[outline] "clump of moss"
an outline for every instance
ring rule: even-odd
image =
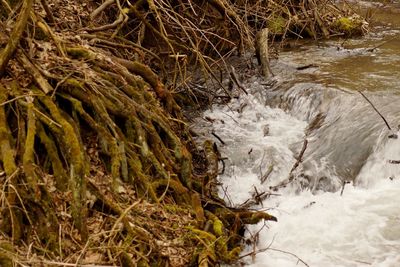
[[[268,22],[268,28],[271,34],[278,35],[283,35],[285,32],[287,25],[287,21],[284,17],[280,16],[273,16]]]
[[[350,17],[341,17],[336,20],[333,24],[335,30],[342,33],[347,36],[354,35],[362,34],[363,29],[365,28],[364,25],[366,22],[361,17],[357,16],[352,16]]]

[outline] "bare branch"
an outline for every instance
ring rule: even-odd
[[[377,109],[373,104],[365,95],[365,94],[360,91],[358,91],[363,97],[372,107],[383,120],[389,130],[393,130],[392,129],[387,121],[384,117]]]

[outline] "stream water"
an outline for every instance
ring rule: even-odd
[[[400,10],[393,6],[389,11],[378,13],[382,18],[391,20],[391,25],[378,27],[365,38],[343,41],[338,40],[319,43],[302,43],[296,48],[281,52],[279,59],[271,63],[275,77],[268,81],[255,77],[247,81],[245,86],[249,93],[223,106],[215,106],[203,115],[212,119],[213,123],[199,122],[198,126],[214,132],[225,144],[215,139],[225,160],[225,172],[219,176],[222,185],[219,192],[231,205],[239,206],[255,195],[269,195],[265,200],[251,207],[266,211],[278,218],[278,222],[268,222],[249,227],[246,238],[257,241],[255,245],[247,247],[243,255],[256,251],[255,257],[249,256],[243,258],[245,265],[279,267],[304,266],[400,266],[400,164],[400,138],[388,138],[399,133],[400,117]],[[293,179],[289,179],[291,170],[299,155],[306,138],[308,143],[299,166],[292,173]],[[390,131],[380,116],[357,90],[362,91],[386,119],[390,126]],[[287,185],[276,190],[270,189],[283,183]],[[297,67],[313,65],[302,70]]]

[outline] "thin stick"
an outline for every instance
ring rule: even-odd
[[[91,20],[95,19],[97,16],[109,6],[115,2],[115,0],[108,0],[106,1],[93,11],[90,15]]]
[[[41,3],[48,17],[49,22],[53,24],[55,24],[55,19],[46,1],[47,0],[41,0]]]
[[[275,235],[272,240],[268,246],[266,248],[260,249],[256,251],[253,250],[253,251],[247,254],[241,256],[241,257],[238,258],[241,259],[245,257],[252,256],[259,253],[264,252],[268,250],[279,252],[290,255],[296,257],[298,261],[302,262],[305,266],[310,267],[307,263],[295,254],[290,252],[278,249],[272,248],[271,247],[272,244],[275,238]]]
[[[369,99],[360,91],[358,91],[364,98],[372,107],[378,114],[383,120],[390,131],[391,129],[392,131],[392,129],[387,121],[384,117],[377,109]]]
[[[341,196],[342,196],[345,188],[345,185],[349,183],[348,181],[343,181],[341,190],[340,195]]]
[[[15,101],[22,98],[30,97],[35,96],[40,96],[37,94],[28,94],[24,95],[21,95],[14,98],[1,103],[0,102],[0,106],[3,106],[7,104]]]
[[[225,143],[213,130],[211,134],[215,137],[220,141],[222,145],[225,145]]]
[[[17,51],[17,59],[21,64],[26,71],[32,76],[34,80],[42,91],[46,94],[54,90],[53,88],[41,73],[39,67],[38,67],[33,63],[31,61],[22,49],[21,51]]]
[[[305,151],[306,151],[308,143],[308,141],[306,138],[303,143],[303,146],[298,157],[297,156],[297,160],[293,166],[289,173],[289,177],[288,178],[277,185],[275,186],[271,186],[270,189],[274,191],[278,190],[280,188],[284,187],[293,181],[294,177],[293,173],[294,171],[299,165],[302,161],[303,156]]]
[[[234,67],[232,66],[231,65],[231,70],[229,74],[230,74],[231,78],[238,87],[247,95],[248,95],[248,93],[239,80],[238,76],[237,75]]]
[[[308,144],[308,140],[306,138],[303,143],[303,146],[301,151],[298,157],[296,162],[293,166],[290,172],[291,177],[293,172],[296,168],[297,168],[302,160],[302,158],[306,149]]]
[[[9,13],[11,13],[13,10],[12,9],[6,0],[1,0],[2,5],[3,5],[7,8]]]
[[[372,48],[366,49],[367,52],[372,52],[376,49],[377,49],[386,44],[398,38],[396,34],[394,37],[390,38],[390,39],[383,42],[379,44]]]
[[[286,254],[288,254],[297,258],[298,260],[298,261],[302,262],[305,266],[310,267],[306,262],[299,257],[293,253],[286,251],[284,251],[279,249],[269,248],[269,250],[280,252]]]

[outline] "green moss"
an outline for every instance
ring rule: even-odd
[[[70,86],[82,89],[84,88],[84,83],[81,82],[76,79],[72,78],[69,78],[65,80],[65,84],[70,85]]]
[[[216,215],[209,211],[205,211],[205,213],[208,219],[210,219],[212,222],[213,231],[215,235],[215,236],[220,237],[224,235],[224,225],[223,223]]]
[[[10,143],[10,137],[11,139],[10,131],[8,127],[6,115],[5,111],[4,106],[0,106],[0,139],[1,161],[2,159],[4,169],[8,177],[16,171],[17,167],[15,163],[15,157],[14,159],[15,152]],[[0,102],[4,103],[7,99],[7,89],[0,84]]]
[[[72,212],[76,227],[78,228],[84,241],[86,238],[87,230],[85,221],[86,219],[86,210],[85,206],[86,198],[86,189],[85,176],[86,174],[84,150],[82,144],[79,139],[79,135],[67,118],[65,113],[61,112],[59,108],[51,98],[46,96],[40,96],[39,99],[48,110],[54,120],[62,126],[64,151],[68,151],[68,156],[70,163],[70,167],[71,179],[69,179],[70,185],[70,189],[72,192],[73,199]],[[35,91],[39,94],[38,90],[33,90]]]
[[[62,163],[60,159],[56,145],[52,138],[49,137],[46,133],[44,129],[42,124],[38,123],[38,135],[42,144],[43,144],[47,152],[47,154],[51,163],[54,175],[56,179],[56,185],[59,190],[64,191],[67,189],[68,179]]]
[[[242,248],[241,247],[237,247],[233,249],[229,252],[228,257],[230,262],[234,262],[238,260],[240,253],[242,250]]]
[[[191,209],[186,208],[181,206],[179,206],[175,204],[164,204],[163,207],[165,210],[171,213],[175,214],[182,213],[187,214],[189,213],[194,214],[193,210]]]
[[[67,48],[66,50],[67,54],[73,58],[78,59],[82,58],[91,60],[95,58],[95,55],[89,50],[85,48],[81,47],[74,47],[72,48]]]
[[[0,266],[5,267],[12,267],[13,265],[12,257],[11,256],[14,252],[13,245],[7,242],[1,242],[0,245]]]
[[[262,220],[264,220],[277,221],[276,217],[273,216],[267,213],[258,211],[257,212],[253,212],[250,218],[249,217],[247,222],[246,220],[246,223],[251,224],[256,224]],[[245,216],[247,215],[249,214],[245,214]]]
[[[200,194],[196,193],[193,193],[191,197],[192,199],[192,203],[193,211],[195,212],[197,220],[199,224],[199,226],[203,226],[203,225],[206,220],[204,213],[204,210],[202,206]]]
[[[223,235],[223,229],[224,227],[222,221],[218,219],[215,219],[213,223],[213,230],[216,236],[218,236],[218,237]]]
[[[191,228],[193,229],[189,229],[193,232],[193,234],[202,240],[208,245],[213,245],[217,239],[214,235],[208,232],[197,229]]]
[[[351,17],[341,17],[335,21],[333,25],[336,30],[345,34],[348,35],[360,34],[362,31],[362,23],[363,23],[362,19]]]
[[[269,21],[267,26],[271,34],[284,34],[284,33],[286,29],[287,20],[281,16],[273,16]]]
[[[131,258],[126,252],[122,252],[120,256],[120,260],[121,264],[122,267],[131,267],[136,266],[133,262]]]
[[[34,150],[36,130],[36,120],[33,107],[33,103],[28,103],[28,116],[27,131],[25,143],[25,150],[23,156],[23,165],[24,169],[27,179],[29,187],[35,191],[35,196],[37,199],[40,195],[38,185],[38,178],[35,172],[34,161]]]

